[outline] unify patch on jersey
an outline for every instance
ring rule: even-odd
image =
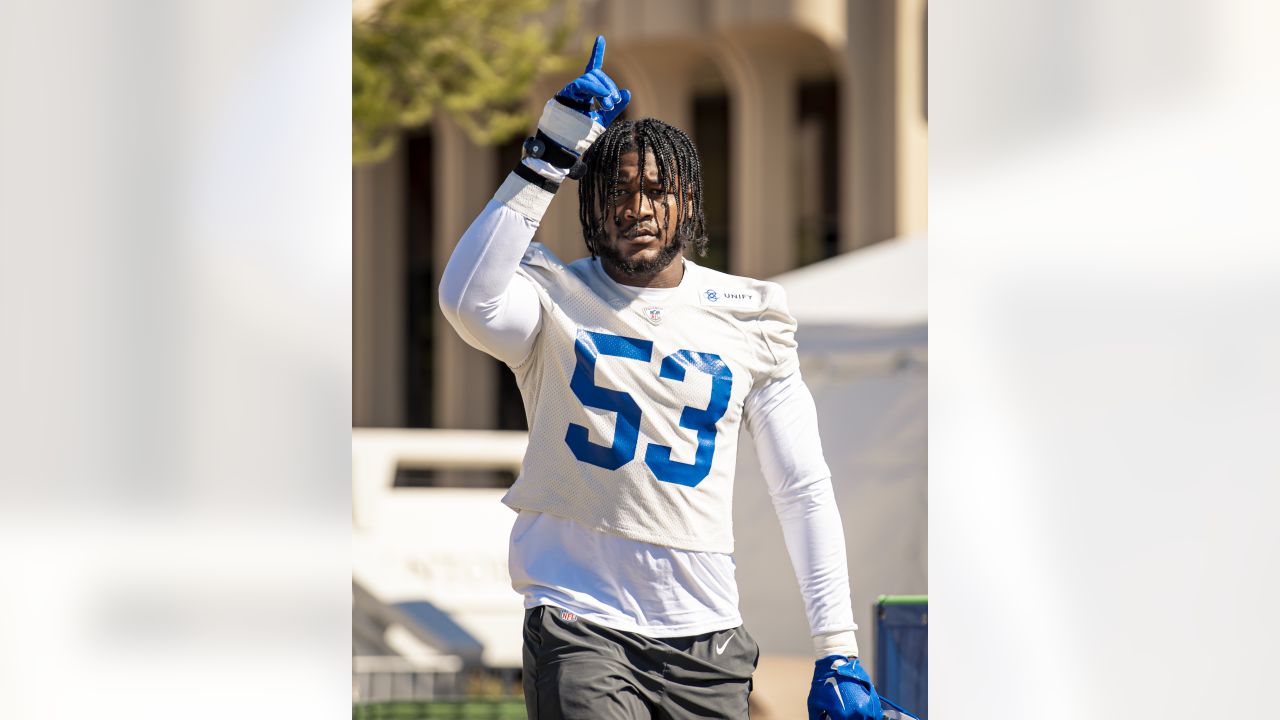
[[[736,289],[705,288],[699,291],[700,302],[703,306],[748,309],[759,309],[762,297],[759,293],[746,290]]]

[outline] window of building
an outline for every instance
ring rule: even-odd
[[[434,194],[432,164],[432,136],[428,130],[405,133],[402,139],[404,167],[404,252],[405,332],[404,357],[405,427],[431,427],[433,423],[433,328],[437,310],[437,294],[434,280],[432,203]]]
[[[803,83],[799,86],[797,127],[798,141],[795,169],[797,176],[797,265],[801,266],[836,256],[839,251],[839,162],[840,155],[839,118],[839,86],[833,79]]]
[[[393,487],[400,488],[479,488],[504,489],[513,486],[516,475],[509,471],[477,470],[437,470],[397,467],[393,482]]]
[[[698,150],[703,176],[703,201],[709,239],[708,256],[694,259],[700,265],[727,272],[730,257],[729,220],[730,137],[729,100],[726,94],[695,96],[693,103],[693,122],[692,137]]]

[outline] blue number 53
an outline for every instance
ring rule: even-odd
[[[642,410],[628,392],[597,386],[594,381],[595,363],[601,354],[649,363],[652,356],[652,342],[623,336],[579,330],[576,342],[576,366],[570,382],[570,389],[584,406],[616,413],[615,431],[612,443],[607,446],[589,441],[587,427],[573,423],[568,426],[565,441],[577,460],[611,470],[616,470],[634,459]],[[732,372],[718,355],[687,350],[678,350],[662,359],[659,377],[682,383],[689,368],[702,372],[712,377],[711,395],[706,408],[684,406],[678,425],[697,432],[697,447],[693,464],[671,460],[671,447],[652,443],[648,447],[643,460],[658,480],[693,487],[698,485],[710,472],[715,450],[716,424],[727,409],[732,386]]]

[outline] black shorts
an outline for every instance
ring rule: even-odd
[[[686,637],[653,638],[605,627],[576,618],[573,614],[548,605],[527,610],[524,625],[523,686],[529,720],[611,720],[719,718],[747,718],[752,675],[759,658],[759,647],[743,627]]]

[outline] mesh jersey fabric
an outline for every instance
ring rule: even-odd
[[[512,367],[523,396],[531,435],[520,475],[502,501],[514,509],[544,512],[574,520],[591,529],[678,549],[732,553],[732,488],[744,400],[751,390],[797,371],[795,322],[787,310],[783,290],[775,284],[713,271],[686,259],[684,276],[677,290],[661,301],[631,298],[617,291],[592,257],[566,265],[539,243],[531,243],[517,272],[532,281],[543,310],[541,328],[527,358]]]

